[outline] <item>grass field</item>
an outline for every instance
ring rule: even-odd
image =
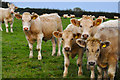
[[[37,56],[38,54],[36,50],[36,42],[34,45],[34,57],[31,59],[29,59],[29,49],[28,44],[22,29],[22,21],[20,20],[15,19],[14,22],[14,28],[13,26],[14,33],[6,33],[5,31],[5,27],[4,23],[2,26],[3,26],[2,39],[2,77],[5,78],[62,78],[64,66],[64,59],[63,54],[59,57],[55,56],[51,56],[52,52],[52,44],[50,40],[46,42],[43,41],[42,44],[42,55],[43,59],[40,61],[38,61]],[[89,78],[90,74],[90,72],[86,67],[86,61],[87,61],[85,56],[84,55],[83,62],[83,75],[79,77],[77,75],[78,67],[76,63],[77,57],[77,56],[73,59],[70,58],[70,64],[68,72],[68,74],[67,78],[85,78],[83,79]],[[65,29],[66,26],[70,23],[70,19],[62,19],[63,28]],[[116,77],[116,79],[120,78],[120,77],[117,72]],[[9,30],[10,32],[10,29]],[[62,51],[61,52],[62,54]]]

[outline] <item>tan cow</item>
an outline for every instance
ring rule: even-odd
[[[56,52],[56,50],[55,37],[53,37],[53,31],[60,31],[61,33],[62,29],[62,23],[59,15],[57,14],[51,14],[43,15],[39,17],[38,15],[32,15],[28,12],[24,12],[22,15],[18,14],[15,14],[16,18],[21,19],[22,19],[23,29],[24,32],[26,36],[26,38],[28,42],[30,50],[30,53],[29,58],[32,58],[33,56],[33,44],[36,40],[37,42],[38,58],[38,60],[41,60],[42,59],[41,52],[41,48],[42,38],[45,42],[46,41],[51,39],[53,47],[52,56],[54,56]],[[56,55],[60,56],[61,54],[60,50],[61,44],[61,42],[59,38],[58,39],[58,54]]]
[[[67,15],[69,14],[65,14],[64,13],[63,18],[69,18],[71,17]]]
[[[82,73],[82,59],[84,51],[83,48],[79,47],[76,43],[76,39],[81,37],[80,28],[78,27],[74,27],[74,25],[70,24],[69,24],[66,29],[62,32],[57,31],[53,32],[53,35],[57,38],[62,38],[63,47],[62,50],[64,57],[64,70],[63,77],[66,77],[68,73],[68,67],[70,62],[69,57],[69,55],[73,58],[78,54],[77,64],[79,68],[78,72],[78,76],[80,76]]]
[[[93,29],[96,29],[96,27],[100,25],[102,23],[102,19],[98,19],[94,20],[89,16],[86,16],[86,15],[82,17],[81,20],[73,19],[71,21],[72,24],[81,28],[82,34],[81,38],[86,39],[90,36],[94,36],[92,35],[97,31],[95,30]],[[95,31],[93,33],[93,30]]]
[[[114,16],[114,19],[118,19],[119,17],[118,16]]]
[[[70,13],[70,18],[75,18],[75,15],[71,14]]]
[[[90,67],[91,71],[91,78],[95,78],[94,69],[95,65],[99,65],[97,66],[98,72],[98,79],[102,79],[102,71],[104,71],[104,78],[108,78],[108,75],[110,79],[113,80],[115,76],[117,62],[118,60],[118,29],[113,27],[104,27],[106,28],[101,28],[95,35],[94,37],[90,37],[86,40],[88,41],[79,40],[81,39],[76,40],[77,44],[81,46],[81,47],[85,47],[86,49],[87,61],[87,65]]]
[[[0,30],[3,31],[1,26],[2,22],[5,22],[6,30],[6,32],[10,32],[8,30],[8,23],[10,23],[11,31],[12,32],[13,32],[13,28],[14,16],[13,14],[16,8],[17,10],[17,7],[13,4],[9,4],[8,2],[8,7],[10,8],[0,8]]]
[[[97,18],[100,18],[104,20],[109,19],[104,16],[100,16]]]
[[[91,36],[95,36],[94,35],[97,31],[98,30],[103,27],[118,27],[118,21],[116,20],[110,20],[106,22],[103,22],[103,20],[99,18],[95,20],[94,20],[89,16],[84,16],[79,20],[75,19],[71,19],[73,20],[71,21],[73,25],[77,26],[81,28],[82,34],[81,38],[86,39]]]

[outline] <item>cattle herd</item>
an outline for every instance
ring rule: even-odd
[[[78,76],[82,75],[83,71],[82,70],[82,64],[83,54],[85,53],[87,57],[87,68],[90,69],[91,73],[91,78],[95,78],[95,72],[94,74],[95,67],[97,64],[98,75],[98,79],[107,78],[111,78],[109,79],[113,80],[115,76],[116,70],[118,63],[120,54],[118,45],[120,45],[120,42],[118,38],[119,31],[118,24],[118,20],[111,20],[104,22],[103,23],[103,18],[99,17],[98,18],[94,20],[95,16],[85,15],[83,15],[81,19],[77,19],[73,18],[76,15],[70,15],[72,18],[71,20],[70,18],[70,24],[65,28],[67,29],[63,30],[61,18],[57,13],[45,14],[44,14],[40,16],[36,13],[33,12],[31,15],[29,12],[24,12],[23,14],[19,14],[19,12],[14,12],[15,8],[16,10],[18,8],[12,4],[8,4],[8,7],[10,8],[0,8],[0,30],[3,31],[1,26],[2,22],[4,22],[6,27],[6,32],[10,32],[8,30],[8,23],[10,23],[11,31],[12,32],[13,32],[13,28],[12,30],[14,18],[15,17],[22,20],[23,30],[26,36],[26,40],[27,39],[30,51],[29,58],[32,58],[33,56],[33,44],[36,40],[37,41],[37,45],[36,47],[38,51],[38,60],[40,60],[42,59],[41,50],[41,46],[42,40],[46,41],[51,39],[53,48],[52,51],[52,56],[54,56],[56,52],[56,47],[55,38],[57,38],[58,50],[57,56],[60,56],[61,54],[61,49],[60,51],[61,46],[61,42],[63,44],[62,48],[62,52],[64,56],[64,68],[63,77],[66,77],[68,73],[68,67],[70,63],[69,57],[70,55],[73,59],[77,54],[78,56],[77,62],[78,68]],[[68,15],[65,14],[63,17],[67,18]],[[104,72],[104,75],[101,73]]]

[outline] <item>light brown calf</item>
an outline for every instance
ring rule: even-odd
[[[104,20],[109,19],[104,16],[100,16],[97,18],[100,18]]]
[[[78,58],[77,63],[79,68],[78,72],[78,76],[80,76],[82,73],[82,59],[84,51],[83,48],[79,47],[76,43],[76,39],[80,38],[81,36],[80,32],[80,28],[78,27],[74,27],[74,25],[70,24],[69,24],[66,29],[62,32],[57,31],[53,32],[53,35],[57,38],[62,38],[63,47],[62,50],[64,57],[64,70],[63,77],[67,76],[68,71],[68,67],[70,63],[69,58],[69,54],[73,59],[78,53]]]
[[[80,27],[82,34],[81,38],[86,39],[91,36],[92,36],[96,33],[97,29],[97,25],[98,26],[102,23],[102,19],[98,19],[94,20],[93,19],[91,16],[87,16],[85,15],[79,20],[75,19],[71,19],[71,23],[76,26]]]
[[[84,41],[79,39],[76,41],[78,45],[82,46],[80,47],[85,47],[86,49],[87,61],[87,65],[90,67],[91,71],[91,78],[95,78],[94,70],[95,66],[96,65],[97,65],[98,73],[98,79],[102,79],[102,73],[104,70],[104,78],[108,78],[109,76],[110,80],[113,80],[115,76],[117,62],[118,60],[118,29],[116,28],[109,28],[105,27],[107,28],[102,28],[96,33],[94,37],[90,37],[86,40],[88,41]]]
[[[25,31],[26,38],[28,42],[30,50],[30,53],[29,58],[32,58],[33,56],[33,44],[36,40],[37,42],[38,58],[38,60],[41,60],[42,58],[41,54],[41,50],[42,38],[45,42],[46,41],[51,39],[53,46],[52,56],[53,55],[55,55],[56,51],[55,37],[53,37],[53,31],[60,31],[61,33],[62,29],[62,25],[61,20],[58,14],[49,14],[40,16],[36,15],[32,15],[28,12],[24,12],[21,16],[20,14],[15,14],[16,18],[21,19],[22,19],[23,29],[24,33]],[[61,54],[60,50],[61,44],[61,42],[59,38],[58,39],[58,54],[56,55],[60,56]]]
[[[9,4],[8,2],[8,7],[10,8],[0,8],[0,30],[3,31],[1,26],[2,22],[5,22],[6,30],[6,32],[10,32],[8,30],[8,23],[10,23],[11,31],[12,32],[13,32],[13,28],[14,16],[13,14],[16,8],[17,10],[17,7],[13,4]]]
[[[114,19],[118,19],[119,17],[118,16],[114,16]]]
[[[75,15],[71,14],[70,13],[70,18],[75,18]]]
[[[118,20],[110,20],[102,23],[103,20],[99,18],[95,20],[94,20],[89,16],[84,15],[80,20],[74,19],[71,20],[72,24],[81,28],[82,35],[81,38],[86,39],[89,37],[94,36],[97,31],[98,30],[102,28],[103,27],[118,27]]]
[[[65,14],[64,13],[63,18],[71,18],[67,15],[69,14]]]

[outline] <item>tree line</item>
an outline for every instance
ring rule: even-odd
[[[78,7],[73,9],[74,10],[68,9],[70,10],[63,10],[53,9],[49,9],[43,8],[45,9],[38,8],[40,9],[36,8],[32,8],[26,7],[28,8],[19,8],[15,11],[18,12],[20,12],[21,15],[23,12],[30,12],[30,13],[34,12],[40,15],[47,13],[49,14],[50,13],[57,13],[61,16],[63,16],[63,14],[69,14],[67,15],[73,14],[77,17],[82,17],[82,15],[94,15],[96,17],[102,16],[106,16],[107,18],[111,18],[111,19],[115,17],[113,16],[119,16],[120,18],[120,13],[116,13],[110,12],[112,13],[108,12],[96,12],[86,11],[82,10],[79,8]],[[3,8],[7,8],[8,7],[7,4],[9,2],[2,2],[2,6]]]

